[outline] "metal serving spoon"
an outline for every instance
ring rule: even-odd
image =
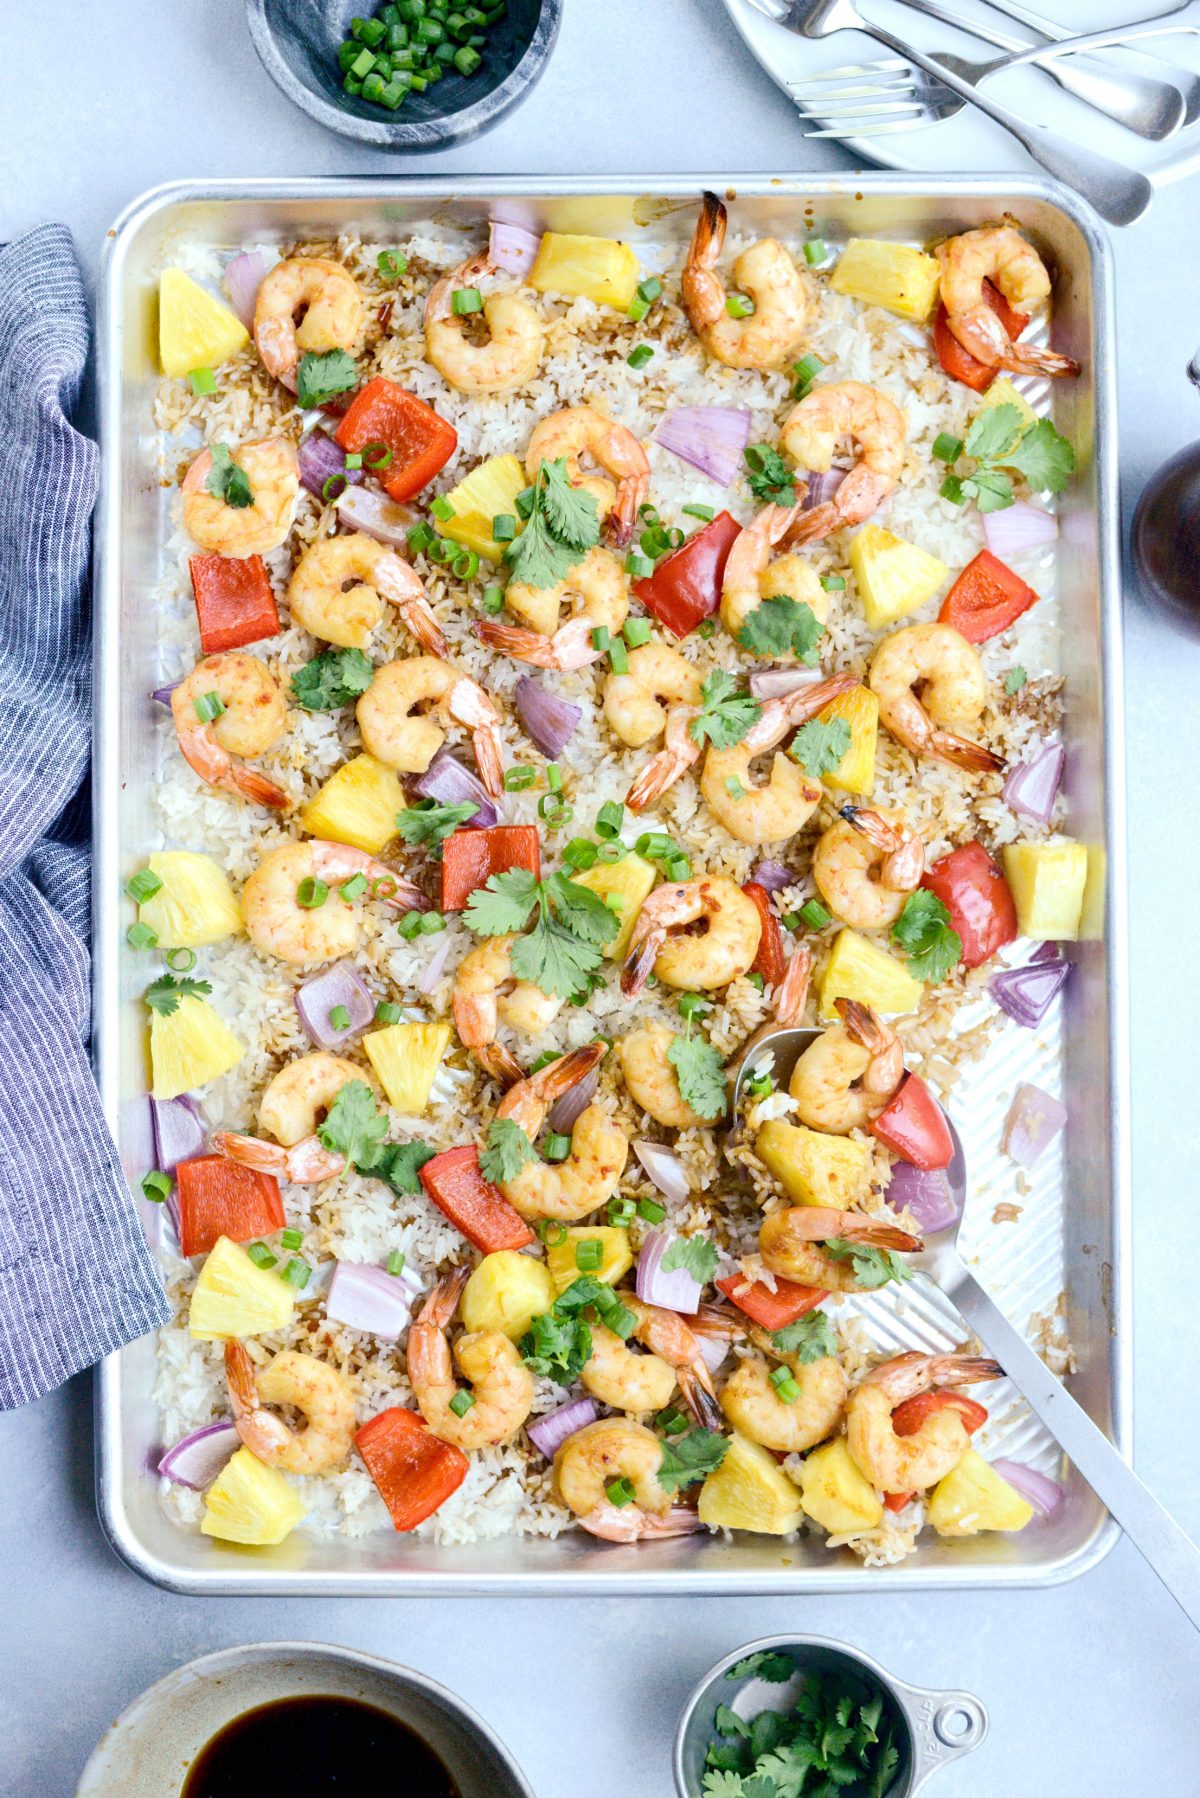
[[[1196,1628],[1200,1628],[1200,1551],[985,1291],[957,1250],[959,1223],[931,1235],[913,1263],[952,1303],[1103,1503]],[[763,1031],[730,1066],[734,1116],[748,1069],[772,1054],[775,1086],[785,1090],[799,1056],[821,1032],[810,1028],[783,1027]],[[946,1173],[959,1204],[966,1193],[966,1167],[962,1147],[951,1124],[956,1153]]]

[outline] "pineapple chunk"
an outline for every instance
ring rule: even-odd
[[[959,1463],[935,1485],[926,1503],[926,1517],[940,1536],[955,1537],[973,1535],[985,1530],[1011,1532],[1021,1531],[1035,1515],[1033,1507],[974,1449],[968,1449]]]
[[[185,377],[194,369],[221,365],[249,343],[249,333],[231,310],[200,287],[179,268],[168,268],[161,274],[159,288],[159,346],[161,367],[168,377]]]
[[[251,1546],[275,1545],[283,1541],[306,1514],[306,1504],[281,1472],[264,1464],[244,1445],[235,1452],[207,1493],[201,1532],[211,1537]]]
[[[303,809],[300,818],[302,828],[315,836],[348,844],[377,855],[396,834],[396,815],[405,805],[404,791],[396,773],[365,751],[344,764],[330,776]]]
[[[850,544],[849,559],[855,575],[866,623],[874,630],[883,630],[928,602],[948,578],[950,570],[940,559],[873,523],[858,532]]]
[[[242,915],[225,872],[209,855],[185,851],[162,851],[148,857],[148,869],[163,882],[159,890],[139,906],[139,920],[157,933],[159,949],[196,948],[211,945],[243,929]]]
[[[492,524],[495,517],[508,515],[514,518],[519,533],[523,525],[516,507],[517,497],[527,485],[525,470],[519,458],[511,453],[491,458],[480,464],[443,497],[454,509],[454,517],[436,523],[439,533],[444,537],[461,544],[493,562],[501,562],[505,546],[492,537]]]
[[[614,1285],[634,1264],[627,1230],[608,1226],[581,1226],[568,1229],[563,1240],[547,1248],[547,1265],[558,1293],[562,1292],[585,1272],[610,1285]],[[587,1240],[601,1242],[602,1256],[599,1266],[579,1268],[576,1257],[578,1245]]]
[[[432,1085],[450,1039],[451,1029],[447,1023],[398,1023],[369,1033],[362,1038],[362,1045],[378,1077],[390,1104],[399,1111],[410,1116],[421,1116],[427,1107]]]
[[[721,1465],[704,1479],[697,1514],[706,1525],[776,1535],[786,1535],[797,1529],[803,1519],[799,1492],[769,1451],[734,1431]]]
[[[188,1331],[195,1339],[206,1340],[254,1336],[284,1329],[291,1323],[294,1309],[294,1289],[270,1270],[259,1268],[242,1248],[223,1235],[219,1238],[203,1264],[191,1300]]]
[[[610,898],[622,901],[617,910],[619,929],[603,950],[608,959],[623,960],[635,924],[643,904],[657,881],[657,871],[651,863],[634,853],[629,853],[621,861],[614,863],[596,862],[591,868],[571,875],[573,880],[608,902]]]
[[[886,308],[904,318],[925,322],[932,311],[938,291],[939,267],[936,259],[905,245],[870,239],[855,238],[848,242],[832,274],[831,285],[834,291]]]
[[[874,943],[847,927],[839,932],[821,982],[820,997],[820,1016],[827,1019],[835,1017],[834,1001],[839,997],[848,997],[870,1006],[879,1013],[892,1015],[914,1011],[919,1004],[924,989],[922,982],[913,977],[897,959]]]
[[[756,1151],[769,1170],[781,1181],[789,1198],[800,1204],[848,1209],[863,1192],[869,1177],[872,1156],[866,1144],[848,1138],[826,1134],[772,1118],[756,1133]]]
[[[180,998],[175,1010],[168,1015],[152,1011],[150,1033],[153,1098],[164,1102],[201,1087],[232,1069],[246,1052],[244,1046],[205,999],[188,995]]]
[[[633,249],[619,241],[593,236],[548,232],[543,235],[537,257],[528,277],[528,283],[538,291],[570,296],[583,295],[600,304],[606,304],[620,311],[627,311],[635,298],[638,280],[638,261]]]
[[[1040,940],[1074,940],[1078,938],[1088,874],[1088,851],[1086,845],[1075,842],[1045,843],[1023,842],[1003,846],[1004,871],[1016,905],[1019,934]]]
[[[878,727],[879,706],[877,698],[869,688],[861,685],[835,698],[818,716],[824,723],[841,716],[850,724],[851,743],[837,769],[825,773],[822,778],[826,784],[857,795],[869,795],[873,789]]]
[[[532,1318],[550,1310],[557,1295],[556,1284],[544,1262],[513,1250],[499,1250],[485,1256],[472,1273],[463,1291],[460,1314],[467,1331],[491,1330],[501,1332],[516,1341],[528,1330]]]
[[[1091,844],[1086,846],[1087,860],[1087,873],[1078,928],[1078,940],[1095,941],[1103,939],[1107,885],[1107,857],[1104,844]]]
[[[971,426],[988,411],[1002,405],[1012,405],[1020,413],[1022,430],[1037,421],[1037,415],[1026,399],[1006,376],[1001,375],[991,382],[980,402],[971,415]]]
[[[883,1518],[883,1506],[877,1491],[863,1475],[852,1460],[844,1437],[838,1437],[820,1446],[807,1456],[803,1466],[801,1481],[802,1506],[805,1513],[832,1535],[850,1534],[876,1527]]]

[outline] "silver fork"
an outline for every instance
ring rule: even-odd
[[[906,61],[895,58],[829,68],[787,83],[803,119],[820,127],[804,134],[811,138],[856,139],[921,129],[953,117],[963,109],[964,101]]]
[[[1047,128],[1025,120],[978,89],[951,64],[910,45],[859,11],[853,0],[751,0],[758,10],[801,37],[818,40],[843,30],[864,31],[971,104],[1010,133],[1044,169],[1083,196],[1109,222],[1119,225],[1129,224],[1144,213],[1153,198],[1153,187],[1144,175],[1090,151]],[[1010,60],[1016,63],[1037,58],[1045,52],[1039,49]]]
[[[1170,62],[1157,52],[1129,49],[1128,60],[1156,67],[1160,79],[1163,75],[1181,94],[1185,103],[1184,127],[1193,123],[1200,117],[1200,80],[1195,71],[1185,66]],[[1060,43],[1071,37],[1071,33],[1058,24],[1035,13],[1017,0],[984,0],[988,7],[1033,31],[1049,42]],[[1038,65],[1053,73],[1055,63],[1048,61]]]

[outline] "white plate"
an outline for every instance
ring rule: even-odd
[[[1152,143],[1114,124],[1063,91],[1044,74],[1024,69],[992,78],[988,93],[1034,121],[1073,137],[1089,148],[1141,171],[1156,187],[1200,170],[1200,121],[1162,142]],[[1024,172],[1035,164],[1009,135],[969,105],[954,117],[922,129],[844,140],[847,146],[865,159],[898,169],[927,173],[1016,170]],[[816,41],[805,40],[766,17],[748,0],[723,0],[732,21],[757,61],[786,94],[790,82],[826,69],[870,61],[893,54],[864,34],[849,31]],[[900,5],[897,0],[868,0],[880,20],[901,35],[911,29],[912,42],[931,52],[945,50],[982,60],[1002,53]],[[1087,9],[1087,30],[1100,30],[1165,8],[1168,0],[1133,11],[1137,0],[1095,0]],[[1194,32],[1154,38],[1141,47],[1200,73],[1200,36]],[[988,17],[992,25],[1021,38],[1024,29],[988,9],[978,0],[958,0],[964,16]],[[1035,12],[1065,20],[1070,0],[1029,0]],[[1155,72],[1139,60],[1141,73]]]

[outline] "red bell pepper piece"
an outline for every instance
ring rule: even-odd
[[[1010,627],[1013,622],[1037,602],[1039,594],[986,548],[964,568],[946,595],[939,613],[939,621],[952,626],[969,642],[977,644],[987,641]]]
[[[923,1170],[932,1170],[947,1166],[953,1157],[953,1142],[944,1114],[923,1081],[916,1074],[908,1073],[885,1108],[869,1127],[880,1142],[903,1159]]]
[[[204,1155],[179,1163],[175,1174],[180,1217],[181,1251],[185,1258],[210,1251],[221,1235],[241,1244],[273,1233],[287,1226],[277,1180],[273,1176],[236,1163],[220,1155]]]
[[[635,582],[632,590],[648,611],[679,640],[687,636],[698,624],[718,610],[725,567],[731,547],[742,527],[726,510],[722,512],[658,563],[653,574]]]
[[[762,927],[758,949],[749,972],[758,972],[767,986],[778,988],[785,975],[787,963],[783,946],[783,936],[778,917],[767,890],[758,883],[753,881],[745,884],[742,889],[743,893],[752,900],[759,914]]]
[[[829,1297],[829,1290],[806,1287],[776,1276],[775,1292],[764,1282],[758,1281],[748,1284],[740,1273],[717,1281],[716,1285],[739,1308],[756,1323],[769,1331],[779,1330],[816,1308]]]
[[[972,841],[939,858],[924,874],[921,885],[934,893],[948,909],[951,924],[962,940],[962,964],[971,969],[995,954],[999,948],[1014,940],[1018,934],[1016,909],[1010,888],[999,866],[978,841]]]
[[[208,656],[244,646],[280,634],[280,621],[265,565],[259,554],[237,559],[208,553],[190,556],[189,563],[203,653]]]
[[[442,469],[457,448],[457,434],[453,426],[420,399],[384,377],[374,377],[354,397],[335,433],[336,441],[348,452],[360,452],[373,443],[382,443],[391,453],[391,463],[378,473],[389,496],[398,503],[414,496]]]
[[[523,825],[457,830],[448,837],[443,846],[441,908],[444,913],[464,908],[471,894],[484,885],[491,875],[515,868],[524,868],[540,879],[540,847],[536,827]]]
[[[355,1443],[398,1531],[409,1531],[430,1516],[461,1484],[469,1468],[469,1459],[461,1450],[434,1435],[419,1415],[401,1407],[391,1407],[368,1420],[355,1434]]]
[[[892,1414],[892,1429],[897,1436],[906,1437],[917,1433],[928,1417],[944,1409],[953,1408],[960,1412],[967,1430],[971,1435],[987,1421],[988,1413],[985,1407],[962,1393],[945,1389],[934,1389],[916,1395],[897,1406]]]
[[[950,329],[946,307],[939,300],[933,329],[934,345],[941,366],[947,374],[978,392],[984,391],[999,372],[997,365],[981,363],[961,345]],[[1014,311],[1002,294],[991,282],[985,279],[983,283],[984,298],[999,320],[1010,340],[1015,341],[1028,323],[1028,316]]]
[[[905,1493],[884,1493],[883,1498],[883,1503],[886,1510],[893,1513],[903,1510],[915,1494],[911,1492]]]
[[[533,1232],[496,1186],[485,1178],[480,1169],[478,1151],[472,1144],[439,1153],[420,1168],[419,1177],[428,1196],[471,1243],[486,1254],[502,1249],[518,1250],[535,1241]]]

